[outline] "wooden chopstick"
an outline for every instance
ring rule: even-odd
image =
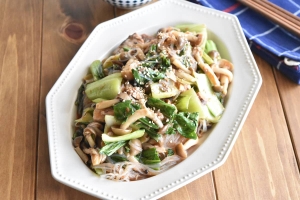
[[[294,15],[288,11],[267,0],[252,0],[254,1],[261,5],[266,7],[272,11],[273,12],[275,12],[281,15],[282,16],[284,16],[287,20],[291,21],[299,26],[300,26],[300,18],[298,16]]]
[[[256,11],[265,16],[274,22],[285,28],[293,33],[298,36],[300,36],[300,18],[287,11],[281,11],[285,9],[283,9],[270,2],[262,0],[239,0],[240,2]]]
[[[292,23],[295,21],[295,19],[291,13],[290,13],[287,15],[283,14],[282,12],[278,12],[278,10],[274,9],[276,8],[270,5],[272,5],[277,6],[269,2],[269,4],[268,5],[264,5],[264,2],[266,1],[248,0],[239,0],[243,3],[264,15],[268,17],[272,20],[278,23],[279,25],[284,26],[292,26],[297,27],[297,24]],[[293,18],[294,20],[290,20]],[[277,7],[278,9],[278,6]],[[296,20],[297,21],[297,18]]]

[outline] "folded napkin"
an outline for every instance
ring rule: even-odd
[[[230,13],[235,15],[239,20],[250,47],[252,51],[257,54],[269,63],[269,64],[277,69],[293,81],[300,85],[300,38],[294,35],[285,29],[274,23],[255,11],[247,7],[235,0],[189,0],[192,2],[200,4],[204,6]],[[287,10],[295,15],[300,16],[300,0],[271,0],[269,1]]]

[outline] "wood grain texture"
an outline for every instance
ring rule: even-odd
[[[41,32],[42,8],[42,4],[39,0],[25,1],[21,1],[14,0],[8,1],[0,0],[0,89],[0,124],[0,133],[1,137],[0,144],[0,195],[1,199],[34,199],[35,193],[36,165],[36,154],[39,101],[40,77]]]
[[[200,199],[209,200],[213,200],[217,199],[214,188],[213,182],[212,173],[210,173],[188,184],[161,198],[160,200],[196,200]]]
[[[267,65],[265,61],[256,56],[256,60],[263,78],[263,83],[247,119],[228,159],[224,165],[214,171],[215,176],[218,199],[229,199],[233,200],[246,199],[300,199],[300,180],[298,168],[293,151],[282,107],[271,67]]]
[[[59,199],[66,200],[70,199],[74,200],[89,199],[96,199],[88,195],[68,187],[54,180],[51,175],[46,125],[45,97],[62,72],[68,64],[95,26],[100,23],[108,20],[114,17],[112,7],[100,0],[91,0],[87,1],[83,0],[44,0],[43,27],[42,56],[41,90],[40,113],[38,149],[37,178],[36,195],[37,199]],[[70,29],[72,38],[65,34],[64,29],[71,23],[82,29]]]
[[[283,106],[286,117],[288,127],[289,127],[290,132],[290,136],[294,147],[294,151],[295,151],[298,164],[299,167],[300,165],[300,112],[299,102],[300,94],[300,86],[295,83],[294,83],[285,76],[279,72],[280,71],[275,70],[276,79],[279,92]]]

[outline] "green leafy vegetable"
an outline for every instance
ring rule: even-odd
[[[135,70],[136,72],[133,71],[133,76],[134,74],[135,79],[138,78],[136,81],[139,81],[139,84],[142,85],[143,85],[149,81],[157,82],[162,79],[165,78],[165,73],[166,72],[157,70],[150,68],[148,68],[148,69],[140,73],[139,73]],[[151,62],[147,62],[148,64]],[[146,65],[145,63],[144,65]]]
[[[126,101],[118,103],[113,106],[114,111],[114,115],[117,120],[122,122],[127,120],[128,117],[132,115],[135,111],[139,109],[141,107],[137,104],[132,104],[130,100],[126,100]]]
[[[167,156],[171,156],[174,155],[174,151],[172,149],[168,149],[167,152]]]
[[[156,53],[156,45],[151,45],[150,50],[146,55],[147,56],[146,60],[142,61],[140,66],[136,69],[133,69],[132,72],[136,82],[139,85],[145,85],[148,81],[157,82],[167,76],[165,74],[171,65],[171,61],[170,60],[167,56],[163,54],[155,55]]]
[[[140,74],[137,70],[133,69],[132,68],[132,73],[134,77],[134,79],[137,84],[137,85],[141,86],[139,85],[144,85],[146,81],[145,77]]]
[[[121,140],[123,141],[121,141],[106,143],[104,147],[101,148],[100,153],[104,154],[108,156],[110,156],[114,153],[120,148],[124,146],[126,143],[127,145],[127,141]]]
[[[163,101],[159,99],[155,98],[149,97],[147,103],[147,104],[149,107],[159,109],[161,113],[165,116],[169,118],[173,118],[177,111],[177,107],[171,104],[166,103]]]
[[[104,77],[104,75],[101,61],[99,60],[95,60],[90,66],[90,71],[94,79],[94,81],[98,80]]]
[[[179,112],[181,113],[176,114],[173,121],[175,129],[183,136],[187,138],[196,139],[197,137],[197,129],[199,117],[199,114],[195,112],[193,113],[183,112]]]
[[[123,47],[123,49],[126,53],[127,52],[131,49],[128,47]]]
[[[139,121],[143,123],[145,125],[151,128],[155,129],[159,129],[158,125],[156,125],[153,121],[146,117],[142,118],[140,118]]]
[[[134,126],[138,128],[138,129],[142,129],[145,130],[145,131],[149,136],[150,137],[155,140],[158,141],[159,141],[159,140],[161,136],[162,135],[158,134],[158,128],[156,129],[151,127],[144,123],[140,122],[141,118],[139,121],[134,124]]]
[[[75,103],[75,104],[77,107],[77,116],[81,116],[82,114],[84,105],[83,104],[84,96],[84,92],[85,88],[83,83],[78,90],[77,97]]]
[[[175,128],[171,127],[169,127],[166,132],[165,134],[170,134],[168,135],[172,134],[175,134],[176,132],[175,133]]]
[[[157,50],[157,45],[156,44],[152,44],[150,47],[150,48],[149,52],[152,53],[156,52]]]
[[[168,68],[171,64],[170,58],[167,57],[163,55],[161,57],[161,63],[163,67],[164,68]]]
[[[159,155],[156,149],[157,148],[151,148],[143,151],[142,152],[140,158],[141,162],[148,165],[155,164],[156,164],[162,161],[160,160]]]
[[[115,154],[117,153],[113,154],[109,157],[114,161],[117,162],[121,162],[129,160],[127,158],[124,154]]]
[[[94,109],[90,107],[89,107],[83,110],[83,112],[82,117],[76,120],[75,121],[75,126],[77,126],[79,124],[86,124],[86,125],[93,121],[93,113]]]

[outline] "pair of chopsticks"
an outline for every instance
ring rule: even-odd
[[[300,36],[300,18],[296,16],[284,9],[266,0],[237,0],[240,2],[258,12],[271,20],[281,26],[285,28],[293,33],[298,36]]]

